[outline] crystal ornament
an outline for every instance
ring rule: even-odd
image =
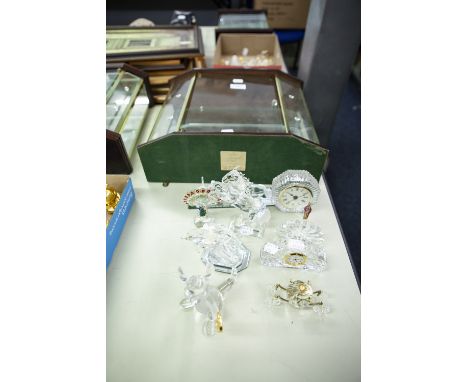
[[[194,221],[195,226],[199,228],[203,227],[204,225],[208,223],[212,223],[214,220],[214,219],[207,216],[207,212],[206,208],[200,206],[199,208],[198,206],[198,215],[195,216]]]
[[[273,179],[272,184],[273,201],[278,208],[284,212],[302,212],[305,206],[309,203],[314,204],[317,202],[320,191],[318,181],[308,171],[302,170],[287,170]]]
[[[183,198],[183,202],[191,208],[198,208],[202,207],[207,209],[218,204],[217,198],[211,193],[211,189],[205,187],[201,187],[190,191],[185,194]]]
[[[329,307],[325,305],[322,300],[322,291],[313,289],[309,281],[291,280],[287,286],[285,287],[280,284],[276,284],[271,290],[272,298],[271,304],[275,306],[281,305],[281,303],[287,303],[291,306],[297,309],[310,309],[317,313],[329,313]]]
[[[200,248],[202,261],[206,264],[212,264],[217,272],[231,273],[232,268],[239,272],[248,267],[251,252],[240,240],[235,233],[229,228],[223,225],[210,222],[204,225],[200,228],[189,233],[184,239],[192,241]]]
[[[311,210],[308,204],[304,209],[304,219],[291,220],[284,223],[277,229],[277,240],[266,243],[261,250],[260,254],[261,264],[268,266],[295,268],[318,271],[319,272],[325,270],[327,263],[326,258],[326,254],[323,248],[324,239],[321,228],[307,220]]]
[[[231,228],[236,232],[242,235],[262,237],[267,223],[270,219],[270,213],[266,207],[266,198],[261,196],[265,194],[266,189],[254,184],[243,174],[235,169],[226,174],[220,182],[216,181],[211,181],[211,187],[212,191],[220,200],[229,205],[239,209],[243,212],[231,223]]]
[[[310,246],[323,247],[324,241],[323,233],[318,225],[311,223],[307,220],[295,219],[297,220],[290,220],[282,224],[278,227],[277,232],[278,236],[282,238],[289,239],[298,240],[304,243],[305,246]]]
[[[300,240],[284,238],[280,238],[274,241],[266,243],[261,250],[260,254],[260,258],[262,265],[276,267],[282,267],[309,270],[320,272],[326,268],[327,263],[326,258],[326,254],[322,247],[309,244]]]
[[[208,280],[212,273],[213,269],[212,265],[208,263],[204,275],[198,275],[186,276],[181,268],[179,268],[180,279],[185,283],[185,298],[180,301],[180,306],[184,309],[189,309],[194,308],[206,317],[203,327],[203,334],[211,336],[224,330],[222,312],[224,300],[224,295],[232,286],[236,279],[237,273],[236,269],[233,269],[230,277],[217,287],[210,285]]]

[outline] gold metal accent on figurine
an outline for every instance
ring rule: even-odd
[[[114,189],[106,184],[106,209],[107,213],[112,214],[115,212],[115,209],[118,204],[120,200],[120,193],[118,192]]]
[[[215,321],[215,327],[217,332],[222,332],[223,330],[223,326],[222,317],[220,312],[217,312],[216,318]]]
[[[300,280],[291,280],[288,286],[284,287],[280,284],[275,284],[275,293],[274,298],[282,301],[287,302],[291,305],[297,308],[307,308],[324,304],[316,298],[322,294],[321,290],[314,291],[311,286],[309,281],[304,282]],[[279,291],[281,293],[276,293]]]

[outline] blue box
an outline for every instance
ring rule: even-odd
[[[106,269],[107,269],[111,261],[114,252],[135,199],[134,191],[131,179],[126,175],[106,175],[106,184],[121,193],[120,200],[106,228]]]

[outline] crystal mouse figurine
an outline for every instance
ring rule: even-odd
[[[224,293],[231,288],[235,281],[237,272],[234,268],[230,277],[217,287],[209,284],[208,280],[214,269],[212,264],[207,264],[204,275],[198,275],[186,276],[179,266],[180,279],[185,283],[185,298],[180,301],[180,304],[183,309],[189,309],[194,308],[206,317],[203,327],[203,331],[207,336],[211,336],[215,334],[223,331],[223,322],[222,313],[224,298]]]

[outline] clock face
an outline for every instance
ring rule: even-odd
[[[312,203],[312,194],[310,190],[304,187],[300,186],[290,186],[280,191],[278,198],[278,202],[281,204],[284,209],[291,211],[301,211],[308,203]]]
[[[286,254],[283,259],[285,264],[296,267],[306,264],[307,260],[307,256],[301,253],[295,253],[297,252],[294,253]]]

